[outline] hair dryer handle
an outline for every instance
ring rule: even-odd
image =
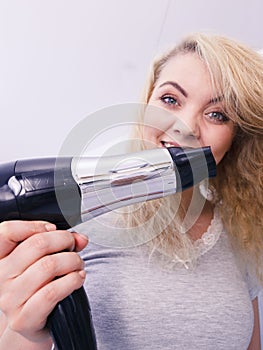
[[[57,350],[97,350],[97,347],[95,333],[93,325],[91,311],[88,299],[85,291],[83,287],[75,291],[70,295],[58,303],[50,315],[47,324]]]
[[[56,200],[54,175],[56,160],[55,158],[40,159],[20,160],[0,165],[0,221],[16,219],[35,220],[47,220],[56,224],[59,229],[66,229],[70,227],[68,222],[64,217]],[[97,350],[96,341],[89,302],[83,286],[58,303],[49,317],[47,325],[49,329],[57,350]],[[78,222],[80,215],[79,211],[80,203],[80,196],[78,192],[78,188],[70,172],[71,157],[59,160],[58,178],[60,182],[57,188],[65,193],[65,199],[68,203],[68,207],[71,211],[68,215],[74,223]],[[10,179],[15,180],[15,185],[20,186],[24,190],[16,194],[10,186]]]

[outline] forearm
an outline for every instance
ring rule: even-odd
[[[14,332],[9,328],[6,325],[5,319],[4,315],[0,312],[0,350],[7,350],[5,349],[12,350],[50,350],[52,346],[52,342],[51,338],[46,341],[47,342],[37,343],[31,342],[22,336],[18,333]]]

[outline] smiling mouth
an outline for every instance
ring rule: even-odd
[[[174,147],[178,147],[182,148],[182,146],[175,142],[163,141],[161,141],[161,144],[166,148]]]
[[[169,141],[161,141],[162,146],[166,148],[176,147],[177,148],[188,149],[192,149],[195,147],[191,147],[186,145],[181,145],[175,142]]]

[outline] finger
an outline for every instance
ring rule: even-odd
[[[60,277],[73,272],[82,270],[84,267],[84,263],[77,253],[73,252],[64,252],[46,256],[39,260],[33,265],[28,268],[25,272],[13,281],[10,292],[5,295],[9,294],[8,295],[8,300],[6,300],[7,304],[11,302],[10,308],[19,308],[27,300],[40,289],[50,282],[56,277]],[[17,291],[20,293],[17,296]],[[11,297],[13,294],[13,298]]]
[[[48,316],[58,302],[66,297],[75,290],[81,287],[85,279],[85,272],[82,270],[77,272],[73,272],[51,282],[42,288],[26,302],[17,316],[13,320],[11,327],[14,330],[35,341],[34,336],[39,338],[39,333],[42,331],[46,324]]]
[[[42,221],[25,221],[16,220],[12,221],[8,221],[0,223],[0,259],[8,255],[17,245],[17,244],[21,242],[27,238],[37,233],[51,231],[56,229],[55,225],[48,222]]]
[[[75,239],[75,251],[78,252],[82,250],[88,243],[89,241],[88,237],[82,234],[76,233],[74,232],[72,233]]]
[[[46,255],[65,250],[72,251],[75,246],[75,241],[74,237],[71,232],[65,231],[53,231],[51,232],[45,232],[36,234],[30,237],[17,246],[7,257],[0,262],[1,279],[7,279],[14,278],[21,274],[31,265],[41,258]]]

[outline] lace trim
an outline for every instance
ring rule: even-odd
[[[203,255],[214,247],[224,229],[223,226],[222,220],[221,220],[218,207],[215,207],[214,211],[214,215],[212,220],[207,230],[202,236],[199,240],[198,238],[194,243],[194,246],[197,252],[197,257],[199,257]]]
[[[219,210],[220,209],[216,206],[214,210],[214,214],[210,224],[206,232],[204,233],[203,234],[201,238],[193,242],[193,246],[195,251],[195,259],[198,259],[197,260],[203,255],[213,248],[219,239],[222,232],[223,233],[224,232],[224,228],[220,215]],[[188,270],[192,263],[192,260],[185,260],[176,255],[172,262],[174,264],[180,263]]]

